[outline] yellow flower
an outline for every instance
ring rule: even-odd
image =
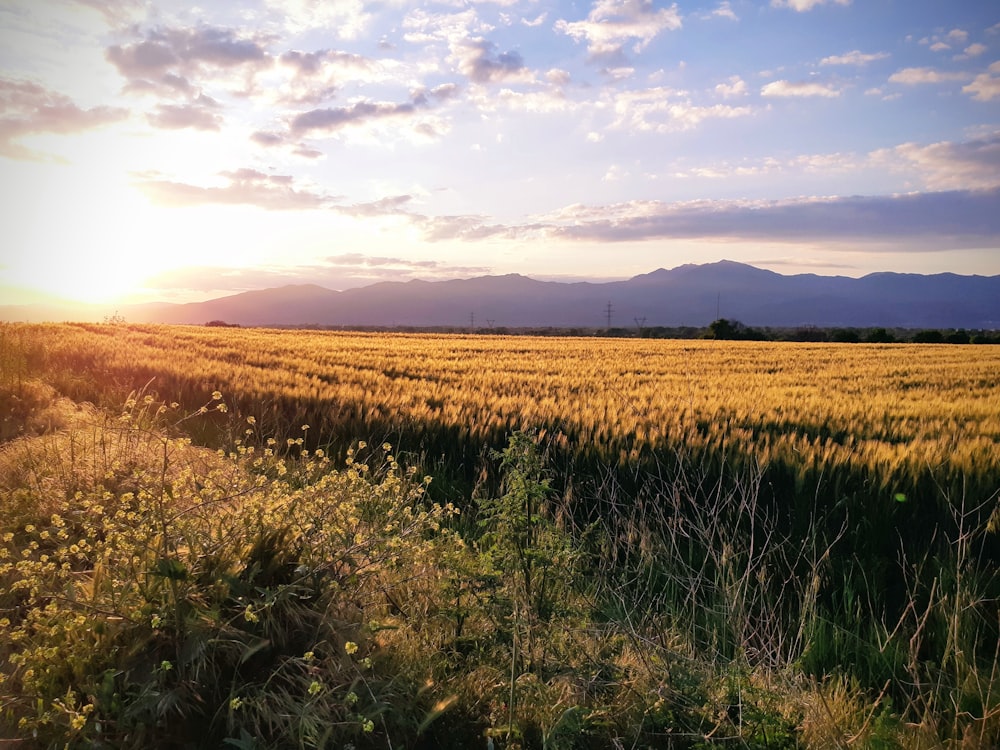
[[[345,651],[347,654],[352,655],[357,652],[358,646],[354,641],[349,641],[345,643]]]
[[[322,686],[320,682],[313,680],[308,689],[309,694],[314,696],[322,691]]]

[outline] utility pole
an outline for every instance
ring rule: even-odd
[[[644,315],[643,317],[635,317],[634,319],[636,323],[638,330],[639,336],[641,339],[642,335],[643,328],[647,319]]]
[[[487,319],[487,326],[491,329],[494,327],[495,319]]]
[[[611,327],[612,314],[614,311],[611,301],[608,301],[605,310],[607,322],[607,328],[610,329]]]

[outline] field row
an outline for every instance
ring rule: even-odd
[[[608,461],[628,461],[644,450],[735,451],[764,463],[780,462],[806,470],[862,470],[888,476],[929,470],[995,479],[1000,457],[1000,350],[982,347],[493,337],[67,324],[9,328],[4,335],[25,335],[46,351],[52,367],[94,374],[127,388],[149,381],[163,398],[193,405],[218,389],[246,414],[271,409],[333,435],[378,425],[426,440],[445,430],[450,441],[489,443],[518,428],[542,428],[569,448]]]

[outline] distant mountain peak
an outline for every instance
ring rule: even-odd
[[[684,264],[671,269],[660,268],[624,281],[583,283],[539,280],[517,273],[438,281],[380,282],[339,292],[311,283],[250,291],[202,302],[177,305],[152,304],[124,307],[119,311],[129,321],[199,324],[215,320],[246,325],[278,325],[444,327],[467,330],[472,320],[486,322],[491,328],[574,327],[601,329],[609,325],[629,327],[640,319],[646,327],[705,326],[720,317],[754,326],[878,327],[1000,329],[1000,276],[975,276],[948,274],[877,273],[858,278],[804,274],[786,275],[729,260],[703,264]],[[101,316],[86,306],[63,308],[8,305],[0,308],[0,318],[15,320],[92,320]]]

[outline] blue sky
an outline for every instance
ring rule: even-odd
[[[0,0],[0,293],[19,302],[34,292],[85,300],[199,299],[261,287],[310,282],[341,289],[382,280],[436,279],[510,273],[565,280],[620,279],[662,267],[734,259],[782,272],[858,275],[882,270],[1000,274],[1000,3],[915,0],[734,0],[723,2],[470,0],[436,3],[285,0],[189,3],[135,0]]]

